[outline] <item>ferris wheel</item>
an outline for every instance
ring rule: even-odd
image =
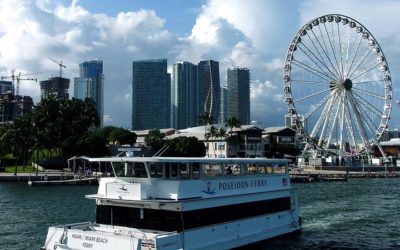
[[[359,22],[347,16],[336,14],[329,14],[314,19],[305,24],[297,33],[290,44],[286,55],[284,67],[284,92],[289,115],[292,119],[292,124],[296,129],[298,138],[303,139],[304,145],[303,156],[308,153],[316,155],[325,155],[334,154],[341,157],[346,156],[365,154],[369,157],[373,146],[377,145],[383,155],[383,151],[377,142],[387,128],[392,106],[392,88],[391,77],[388,64],[381,47],[371,33]]]

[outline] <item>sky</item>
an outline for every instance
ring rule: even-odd
[[[341,14],[351,17],[364,25],[374,35],[384,52],[391,71],[393,83],[393,108],[389,128],[398,128],[400,124],[399,108],[394,104],[399,98],[399,89],[397,84],[400,58],[400,26],[396,25],[400,22],[400,0],[335,0],[200,0],[19,0],[0,0],[0,76],[10,76],[12,70],[43,80],[59,75],[59,66],[49,58],[62,62],[67,67],[63,71],[63,77],[71,78],[70,95],[73,95],[73,78],[78,76],[79,64],[85,60],[103,59],[105,77],[104,98],[105,125],[111,125],[131,129],[131,103],[132,61],[146,59],[167,58],[170,72],[174,63],[182,61],[197,63],[202,60],[215,60],[220,62],[221,85],[226,85],[226,70],[230,67],[250,67],[251,77],[251,120],[259,121],[265,126],[284,126],[284,116],[287,112],[284,98],[282,77],[285,54],[293,37],[304,24],[313,19],[326,14]],[[40,84],[33,81],[21,81],[19,94],[32,96],[35,102],[40,101]]]

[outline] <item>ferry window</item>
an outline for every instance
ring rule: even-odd
[[[151,162],[150,164],[149,162],[149,166],[150,176],[153,178],[162,178],[163,176],[163,163],[157,162]]]
[[[199,179],[200,175],[200,168],[199,163],[193,163],[192,166],[193,178],[195,179]]]
[[[179,168],[180,176],[182,178],[189,178],[190,176],[189,168],[188,168],[187,164],[181,163],[178,164]]]
[[[232,166],[233,174],[238,175],[236,174],[241,174],[241,166],[240,165],[236,165],[236,164]]]
[[[223,164],[224,174],[225,175],[229,175],[227,176],[231,175],[238,174],[237,169],[236,170],[235,165],[231,164]],[[239,172],[240,174],[240,171]]]
[[[165,163],[165,178],[170,178],[170,163]]]
[[[248,163],[250,164],[246,164],[245,167],[245,173],[249,174],[253,174],[257,173],[257,165],[253,163]]]
[[[117,177],[132,177],[147,178],[147,175],[144,163],[140,162],[113,162],[113,165],[115,173]]]
[[[115,173],[116,176],[121,177],[126,177],[128,173],[127,167],[125,163],[123,162],[116,162],[112,163]]]
[[[174,178],[178,177],[178,171],[177,169],[178,167],[176,163],[170,163],[170,177]]]
[[[132,162],[133,167],[132,170],[133,168],[133,173],[135,177],[146,178],[147,178],[147,175],[146,170],[144,164],[145,163],[139,162]]]
[[[204,165],[203,163],[204,171],[204,175],[207,177],[213,177],[220,176],[222,175],[221,166],[220,164],[211,164],[205,163]]]
[[[281,163],[279,164],[275,164],[274,167],[274,172],[279,173],[285,173],[286,169],[286,165]]]
[[[273,173],[273,169],[272,166],[265,164],[260,164],[259,168],[259,172],[261,173],[265,173],[265,174],[269,173]]]

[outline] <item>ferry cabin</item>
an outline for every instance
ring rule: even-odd
[[[96,224],[90,228],[97,233],[118,231],[120,235],[130,238],[135,234],[143,234],[137,240],[137,246],[161,249],[225,249],[235,247],[270,238],[275,236],[300,230],[298,210],[295,198],[291,190],[287,167],[288,161],[284,160],[257,158],[250,159],[232,158],[219,159],[213,158],[138,158],[91,158],[91,162],[108,162],[112,168],[114,176],[100,179],[98,193],[94,195],[86,195],[87,198],[96,199]],[[112,243],[108,238],[107,243],[97,244],[99,249]],[[71,237],[70,243],[80,241]],[[96,242],[81,241],[92,244]]]

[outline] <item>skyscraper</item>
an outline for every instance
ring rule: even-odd
[[[223,125],[228,118],[227,115],[227,86],[223,86],[225,87],[221,87],[221,95],[220,116],[220,120]]]
[[[245,68],[236,68],[232,69],[227,69],[227,83],[228,87],[227,92],[227,118],[230,118],[234,116],[239,120],[241,124],[250,124],[250,74],[249,69]]]
[[[198,98],[198,108],[197,112],[200,114],[205,112],[211,114],[214,123],[220,122],[219,116],[220,114],[220,87],[219,64],[217,61],[209,60],[199,62],[198,67],[198,92],[197,90]]]
[[[102,121],[103,120],[104,110],[104,83],[103,64],[103,60],[92,60],[90,61],[86,61],[80,64],[79,77],[74,79],[74,97],[83,100],[87,98],[91,99],[95,103],[96,109]]]
[[[68,91],[69,89],[70,79],[59,77],[53,77],[48,80],[42,81],[40,81],[41,97],[41,99],[47,98],[51,96],[58,100],[64,100],[69,99],[69,95]]]
[[[197,65],[193,64],[189,62],[181,62],[173,65],[172,88],[172,127],[179,129],[187,128],[196,126],[198,117],[197,86]]]
[[[159,128],[157,129],[170,127],[171,115],[171,79],[170,74],[167,73],[167,59],[152,59],[148,60],[134,61],[132,65],[132,130],[141,130]]]

